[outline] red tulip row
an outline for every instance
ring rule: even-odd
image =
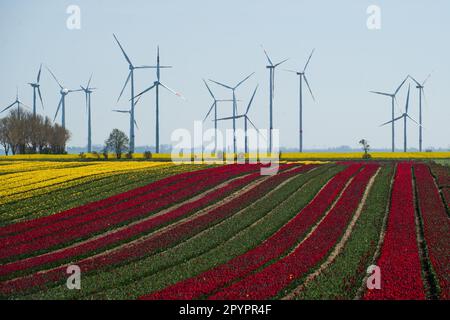
[[[434,163],[431,166],[433,172],[436,176],[439,187],[450,187],[450,170],[446,166]]]
[[[425,299],[425,293],[421,273],[421,266],[416,235],[415,213],[413,192],[411,163],[400,163],[397,167],[397,171],[394,180],[391,197],[391,201],[386,231],[383,243],[381,249],[381,253],[376,264],[380,269],[381,275],[381,289],[372,289],[367,291],[364,298],[370,300],[387,299],[391,300],[400,299],[406,299],[410,300]]]
[[[197,299],[203,295],[206,295],[222,287],[233,280],[244,277],[266,263],[279,257],[285,252],[294,246],[297,241],[302,238],[309,229],[318,221],[342,190],[350,178],[359,170],[361,166],[353,164],[333,177],[326,185],[305,208],[300,211],[294,218],[267,240],[253,249],[227,262],[212,269],[202,273],[195,277],[187,279],[160,291],[141,297],[144,299],[181,299],[186,300]]]
[[[450,210],[450,187],[447,187],[442,189],[442,193],[444,198],[444,200],[447,206],[448,210]]]
[[[59,260],[63,260],[90,253],[113,244],[119,242],[135,237],[143,233],[148,233],[161,226],[171,222],[206,205],[217,198],[230,193],[260,177],[260,173],[258,172],[233,181],[226,185],[203,196],[199,199],[185,204],[162,215],[154,216],[137,223],[107,234],[68,248],[58,251],[51,252],[47,254],[30,258],[23,261],[18,261],[10,263],[0,267],[0,277],[17,271],[35,268],[49,263],[53,263]],[[200,186],[199,182],[194,188]]]
[[[138,258],[164,250],[173,245],[213,225],[234,214],[234,213],[247,206],[274,188],[283,181],[301,172],[308,170],[314,166],[303,166],[301,167],[295,167],[291,170],[284,171],[268,178],[253,188],[233,199],[211,210],[205,214],[196,217],[192,219],[174,226],[173,228],[157,233],[140,241],[135,242],[104,254],[88,258],[75,262],[79,266],[83,272],[106,268],[116,264]],[[55,282],[65,278],[67,275],[65,271],[67,266],[61,266],[53,269],[33,274],[29,276],[18,278],[0,283],[0,292],[7,294],[35,286],[41,286],[51,282]],[[17,270],[23,270],[20,263],[26,263],[27,259],[14,265]],[[218,195],[215,193],[204,197],[203,201]],[[282,165],[281,170],[294,167],[291,165]],[[56,255],[60,254],[64,256],[64,251],[57,251]],[[8,267],[7,274],[14,271]],[[250,179],[248,176],[241,179]]]
[[[34,228],[46,226],[56,222],[71,218],[91,212],[129,200],[136,197],[150,192],[154,192],[168,186],[190,178],[204,176],[211,173],[227,172],[234,169],[235,165],[229,165],[227,166],[210,168],[196,171],[177,174],[154,182],[142,187],[138,188],[94,202],[58,213],[53,215],[9,225],[0,228],[0,237],[4,237],[8,235],[30,230]]]
[[[419,203],[419,207],[423,221],[423,229],[426,242],[431,263],[439,281],[442,299],[450,299],[450,224],[446,210],[440,196],[439,191],[436,185],[427,165],[423,164],[419,164],[414,166],[415,177]]]
[[[202,176],[197,176],[192,179],[186,179],[182,183],[171,185],[157,192],[148,194],[92,213],[76,217],[56,223],[43,229],[36,229],[24,234],[11,237],[13,239],[23,237],[22,242],[16,245],[0,248],[0,259],[7,258],[41,250],[48,249],[68,242],[95,234],[116,225],[120,225],[127,221],[138,219],[169,205],[180,201],[196,194],[201,191],[221,183],[236,175],[259,170],[259,166],[242,166],[228,172],[209,175],[209,179],[206,179]],[[24,243],[23,239],[30,240]]]
[[[0,259],[39,250],[43,250],[62,243],[61,239],[68,240],[75,239],[80,231],[85,235],[89,234],[87,229],[91,228],[90,232],[100,231],[113,225],[121,223],[129,219],[141,217],[170,204],[175,203],[204,189],[223,182],[237,174],[241,174],[257,170],[259,167],[254,166],[252,167],[237,167],[225,172],[211,173],[207,180],[201,175],[186,179],[179,183],[169,185],[161,189],[100,210],[68,219],[53,223],[53,224],[3,239],[0,248]]]
[[[350,221],[360,202],[369,181],[378,168],[378,165],[366,165],[355,177],[344,191],[336,204],[319,224],[315,230],[288,255],[258,272],[244,278],[221,290],[209,297],[209,299],[268,299],[276,296],[285,288],[289,287],[295,281],[305,276],[309,270],[323,260],[341,237]],[[288,233],[285,237],[292,237]]]

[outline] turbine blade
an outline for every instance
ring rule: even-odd
[[[37,83],[39,84],[41,74],[42,68],[42,64],[41,62],[37,77]]]
[[[407,114],[406,113],[406,117],[407,117],[411,120],[417,125],[420,127],[424,127],[421,125],[415,120]]]
[[[257,85],[252,95],[246,110],[245,115],[249,114],[248,113],[254,98],[257,91],[259,85]]]
[[[207,83],[204,79],[202,79],[207,89],[214,100],[216,100],[216,99]]]
[[[212,111],[214,107],[216,102],[213,102],[208,112],[204,118],[203,121],[204,123]]]
[[[233,88],[224,84],[211,79],[208,80],[212,82],[213,82],[219,85],[229,89],[233,90]]]
[[[4,113],[2,112],[6,111],[15,105],[16,101],[14,102],[2,110],[0,113]]]
[[[124,113],[130,113],[130,111],[126,110],[117,110],[116,109],[112,110],[113,112]]]
[[[46,66],[46,68],[50,73],[61,89],[63,89],[63,86],[62,85],[51,70]]]
[[[87,85],[86,88],[89,89],[92,78],[93,74],[92,76],[92,73],[90,77]]]
[[[417,85],[418,86],[420,86],[420,84],[415,78],[410,75],[407,76],[414,81]]]
[[[30,110],[31,110],[31,107],[25,104],[20,101],[18,101],[19,104]]]
[[[398,117],[393,119],[393,120],[388,121],[380,125],[380,127],[381,127],[388,124],[396,121],[403,118],[404,116],[402,115]]]
[[[399,86],[394,93],[395,96],[399,91],[405,82],[407,81],[408,77],[406,77]]]
[[[273,64],[267,52],[263,46],[262,44],[260,45],[270,65],[273,66]]]
[[[387,96],[392,97],[392,94],[380,92],[378,91],[370,91],[370,92],[375,94]]]
[[[289,60],[289,58],[288,58],[286,59],[285,59],[278,63],[273,66],[276,67],[280,65]]]
[[[410,86],[409,84],[408,90],[406,104],[405,108],[406,112],[406,114],[408,114],[409,104],[410,90]]]
[[[252,76],[255,72],[253,72],[250,74],[237,84],[234,88],[235,89],[238,87],[244,82]]]
[[[300,72],[294,70],[288,69],[282,69],[282,71],[291,72],[292,73],[296,73],[296,74]]]
[[[144,94],[152,89],[156,86],[156,81],[154,84],[146,89],[135,96],[133,97],[135,98],[139,98]]]
[[[117,100],[117,102],[119,101],[125,89],[125,88],[127,85],[131,77],[131,71],[130,71],[123,87]]]
[[[228,120],[234,119],[232,118],[237,119],[244,117],[243,115],[241,115],[237,116],[233,117],[233,116],[220,118],[216,119],[219,121]]]
[[[67,91],[69,92],[67,93],[78,92],[83,91],[83,89],[72,89]]]
[[[422,86],[424,86],[427,81],[428,81],[431,76],[433,72],[432,72],[426,77],[427,78],[423,81]]]
[[[134,123],[137,129],[140,130],[138,125],[136,119],[134,119]]]
[[[172,89],[171,89],[165,85],[163,83],[159,82],[160,85],[165,88],[169,91],[173,93],[175,95],[179,97],[184,100],[186,100],[184,96],[180,93],[175,91]]]
[[[308,81],[305,74],[303,74],[303,77],[307,86],[312,97],[313,101],[315,101],[315,98],[312,91]]]
[[[63,97],[62,95],[58,105],[53,121],[54,123],[58,114],[62,104]]]
[[[309,56],[308,60],[307,61],[303,70],[303,72],[305,72],[308,65],[312,57],[315,50],[315,48],[314,48]]]
[[[255,125],[250,119],[248,116],[245,116],[246,118],[250,123],[253,127],[264,140],[267,141],[266,137],[265,137]]]
[[[143,65],[134,67],[136,69],[148,69],[152,68],[153,69],[158,67],[156,66],[150,66],[146,65]]]
[[[42,109],[46,109],[44,107],[42,96],[41,94],[40,87],[37,88],[39,98],[41,103]]]
[[[132,62],[131,61],[124,50],[122,46],[117,38],[115,34],[113,34],[114,37],[122,52],[125,58],[129,64],[129,65],[133,66]]]

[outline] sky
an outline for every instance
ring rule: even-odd
[[[450,28],[450,1],[446,0],[377,0],[291,0],[203,1],[107,0],[58,1],[44,0],[0,0],[0,105],[2,109],[14,101],[17,85],[21,100],[32,105],[32,89],[27,83],[35,79],[40,63],[47,64],[66,87],[75,88],[85,84],[92,72],[92,86],[99,88],[92,96],[93,122],[93,144],[102,144],[114,127],[129,133],[128,115],[111,112],[115,108],[128,108],[129,90],[116,102],[128,73],[128,66],[111,34],[116,34],[133,63],[150,65],[156,63],[156,46],[160,45],[161,63],[174,67],[162,71],[162,82],[186,96],[185,101],[164,90],[160,89],[160,135],[162,144],[169,144],[171,133],[176,129],[183,128],[193,131],[193,121],[203,119],[212,101],[201,79],[213,79],[233,86],[251,72],[256,73],[237,90],[239,112],[243,112],[256,85],[259,89],[249,113],[250,118],[260,128],[269,128],[269,76],[261,44],[274,62],[289,58],[276,72],[274,111],[274,128],[280,129],[280,146],[285,147],[298,147],[298,77],[281,69],[302,69],[311,50],[316,48],[306,73],[317,101],[304,90],[304,147],[308,149],[331,148],[345,145],[357,148],[359,139],[366,138],[373,148],[391,148],[390,126],[380,127],[381,123],[391,120],[391,110],[389,98],[372,94],[368,90],[393,91],[409,73],[421,81],[433,72],[425,87],[426,101],[423,108],[424,148],[435,147],[450,148],[450,58],[450,44],[447,38]],[[87,118],[83,93],[72,93],[66,100],[66,125],[73,135],[68,146],[85,146],[87,142]],[[139,128],[136,132],[136,146],[155,145],[155,95],[151,92],[144,96],[135,109]],[[45,109],[39,108],[40,113],[53,118],[59,99],[59,88],[45,69],[40,80]],[[154,70],[136,70],[135,84],[137,93],[151,85],[156,77]],[[70,15],[66,11],[71,4],[80,8],[80,29],[69,29],[66,22]],[[380,29],[367,28],[368,8],[371,4],[380,8]],[[408,147],[418,147],[418,126],[408,122]],[[418,90],[412,85],[410,116],[418,120]],[[211,83],[211,88],[220,99],[231,99],[231,92]],[[396,115],[400,115],[404,108],[407,89],[406,85],[399,94]],[[403,123],[396,125],[396,145],[401,148],[403,141]],[[219,117],[231,115],[232,107],[225,104],[219,106]],[[223,122],[218,126],[222,129],[230,128],[231,122]],[[212,121],[206,121],[205,126],[212,127]]]

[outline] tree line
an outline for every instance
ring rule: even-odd
[[[6,155],[13,154],[31,154],[35,153],[46,154],[65,154],[66,144],[70,137],[70,132],[57,124],[53,124],[49,118],[38,115],[34,116],[30,111],[20,109],[10,111],[7,117],[0,119],[0,143],[4,150]]]

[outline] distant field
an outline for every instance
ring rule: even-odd
[[[449,222],[450,188],[450,167],[430,161],[315,161],[317,156],[294,161],[282,161],[277,175],[261,176],[259,164],[203,165],[150,161],[76,161],[77,156],[64,156],[71,161],[59,161],[54,157],[40,162],[35,156],[25,160],[10,157],[0,162],[0,278],[0,299],[327,299],[450,299],[449,262],[450,226]],[[365,283],[367,267],[373,264],[381,267],[381,290],[368,290]],[[81,268],[81,290],[69,290],[66,285],[67,267],[74,264]]]
[[[363,153],[361,152],[344,153],[318,152],[286,153],[282,152],[280,156],[279,160],[284,161],[307,160],[355,160],[362,159]],[[447,163],[450,161],[450,152],[393,152],[371,152],[370,154],[374,160],[391,159],[440,159]],[[26,155],[0,156],[0,161],[18,160],[67,161],[72,161],[81,160],[80,156],[76,154],[60,155]],[[158,161],[172,161],[172,154],[152,154],[151,160]],[[82,155],[84,160],[103,160],[103,155],[86,154]],[[137,153],[133,155],[133,160],[146,160],[144,154]],[[174,158],[177,160],[191,160],[190,154],[185,156]],[[199,162],[202,158],[201,153],[196,153],[193,158]],[[258,155],[250,153],[245,158],[256,159]],[[233,159],[233,154],[226,154],[223,158]],[[108,159],[115,159],[115,154],[109,154]],[[261,155],[259,156],[263,158],[271,158]],[[122,156],[122,160],[125,161],[125,156]],[[206,153],[204,157],[206,160]]]

